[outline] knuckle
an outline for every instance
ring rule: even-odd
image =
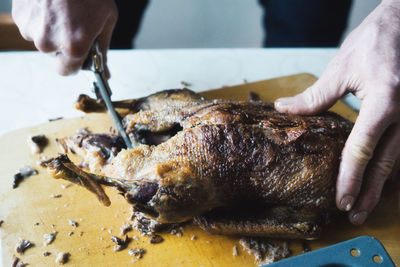
[[[349,182],[351,182],[353,188],[360,188],[362,184],[363,180],[363,177],[359,175],[354,175],[356,176],[352,176],[349,178]]]
[[[42,52],[47,53],[55,51],[55,46],[49,39],[41,37],[41,38],[36,39],[34,42],[37,49]]]
[[[349,150],[350,154],[353,158],[358,164],[365,164],[373,157],[373,153],[374,151],[373,147],[365,143],[358,141],[360,142],[356,142],[351,145]]]
[[[315,106],[316,104],[321,102],[321,99],[320,94],[316,93],[314,87],[312,87],[303,94],[304,100],[307,105],[311,107]]]
[[[395,165],[395,160],[393,159],[380,159],[375,162],[374,173],[377,178],[384,178],[388,177],[391,173],[394,165]]]
[[[374,190],[370,192],[369,192],[365,195],[364,202],[365,209],[369,210],[367,211],[372,211],[373,208],[379,203],[381,196],[380,192],[376,191],[378,190]]]
[[[63,53],[72,58],[80,58],[84,57],[89,49],[90,45],[88,41],[84,39],[71,39],[68,43],[63,46]]]

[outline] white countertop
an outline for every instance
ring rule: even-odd
[[[195,91],[201,91],[218,88],[224,86],[240,84],[245,80],[251,82],[280,76],[306,72],[320,76],[337,49],[256,49],[188,49],[166,50],[136,50],[114,51],[109,52],[109,64],[112,74],[110,85],[113,91],[113,100],[140,97],[163,89],[182,88],[181,80],[191,84],[190,88]],[[47,122],[49,118],[82,116],[81,112],[74,110],[73,103],[80,93],[91,94],[90,90],[92,78],[89,73],[81,72],[77,75],[68,77],[61,77],[55,73],[53,58],[36,52],[0,52],[0,84],[1,88],[0,117],[0,134],[16,129]],[[357,106],[357,102],[352,101],[353,105]]]

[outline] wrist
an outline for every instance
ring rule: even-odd
[[[400,10],[400,0],[382,0],[382,2],[378,5],[381,7],[393,9],[397,9]]]
[[[386,25],[390,27],[396,26],[394,27],[396,27],[400,26],[400,0],[382,0],[382,2],[369,14],[365,20],[365,23],[370,24],[368,23],[379,24],[382,28],[382,25]]]

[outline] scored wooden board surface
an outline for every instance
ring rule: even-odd
[[[2,150],[0,157],[0,220],[5,220],[0,229],[2,262],[5,267],[10,265],[15,245],[20,237],[36,243],[34,247],[27,250],[20,258],[32,266],[53,266],[58,252],[69,252],[71,256],[68,266],[125,266],[130,264],[133,257],[128,254],[128,249],[117,252],[113,251],[113,244],[110,240],[111,235],[119,236],[120,228],[130,214],[129,206],[116,190],[109,188],[105,189],[112,202],[111,207],[104,207],[99,203],[94,195],[85,189],[75,185],[65,189],[60,188],[68,182],[51,178],[44,169],[35,164],[43,157],[52,157],[61,151],[55,142],[55,138],[73,134],[79,129],[86,127],[94,132],[107,132],[112,122],[106,114],[90,114],[83,117],[56,121],[29,128],[19,130],[0,136],[0,146]],[[184,236],[179,237],[166,233],[162,234],[164,242],[157,244],[149,244],[149,237],[143,237],[137,231],[128,232],[129,237],[137,236],[140,240],[133,240],[127,248],[145,248],[147,252],[142,259],[132,265],[141,266],[255,266],[254,257],[244,252],[238,243],[239,237],[211,235],[192,225],[184,227]],[[400,264],[400,194],[388,191],[381,202],[364,225],[360,227],[353,226],[343,217],[326,227],[319,240],[307,241],[313,250],[363,235],[370,235],[379,239],[387,249],[395,263]],[[208,98],[247,99],[249,91],[258,93],[264,101],[272,101],[278,97],[293,95],[302,91],[315,82],[316,78],[308,74],[299,74],[269,80],[213,90],[201,93]],[[28,137],[37,134],[45,134],[50,140],[50,144],[41,155],[32,155],[27,144]],[[21,183],[17,189],[11,189],[14,173],[25,164],[38,168],[39,174],[31,177]],[[354,121],[358,114],[339,101],[332,109],[343,116]],[[55,231],[59,231],[56,240],[47,247],[43,247],[43,234]],[[290,241],[290,247],[294,255],[301,252],[301,241]],[[68,218],[76,221],[80,224],[74,231],[68,222]],[[232,250],[235,245],[239,247],[239,256],[232,256]],[[41,255],[45,250],[53,253],[47,257]],[[53,194],[62,194],[61,198],[49,198]],[[70,231],[75,233],[71,236],[67,236]],[[197,240],[192,240],[191,236],[196,236]]]

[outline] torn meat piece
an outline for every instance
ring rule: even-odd
[[[256,264],[261,265],[265,265],[285,258],[290,255],[290,251],[289,251],[287,242],[271,241],[273,240],[257,237],[245,237],[240,239],[239,243],[248,254],[252,254],[255,256],[255,260]]]
[[[43,251],[43,256],[46,257],[51,255],[51,252],[47,251],[45,251],[44,253]]]
[[[51,122],[63,119],[63,117],[57,117],[53,118],[49,118],[48,121]]]
[[[71,255],[69,252],[61,252],[59,253],[58,254],[56,258],[55,261],[56,264],[63,265],[68,262]]]
[[[32,154],[38,154],[43,152],[44,148],[48,145],[49,141],[47,137],[45,135],[41,134],[42,135],[38,135],[32,136],[29,138],[31,149]]]
[[[126,235],[124,239],[118,238],[120,237],[112,236],[111,237],[111,241],[115,243],[117,245],[115,245],[113,250],[116,252],[116,251],[120,251],[126,248],[129,243],[130,243],[131,239]]]
[[[65,153],[70,152],[75,153],[85,159],[80,165],[83,166],[93,172],[97,173],[102,171],[104,166],[112,161],[112,160],[121,150],[127,148],[122,138],[118,135],[98,134],[94,134],[86,129],[81,129],[74,135],[70,137],[57,139],[57,141]]]
[[[134,212],[134,216],[133,227],[137,230],[144,235],[151,235],[153,234],[161,231],[168,227],[167,225],[158,222],[147,217],[141,212]]]
[[[71,226],[75,229],[77,228],[79,224],[77,224],[79,223],[73,220],[69,219],[68,221]]]
[[[249,102],[252,102],[261,101],[260,97],[257,93],[251,92],[249,94]]]
[[[302,241],[302,253],[306,253],[311,251],[311,248],[308,242],[304,241]]]
[[[233,247],[233,251],[232,255],[234,256],[238,256],[239,255],[239,251],[237,246],[236,245]]]
[[[28,240],[23,239],[19,239],[18,243],[16,244],[15,251],[20,254],[24,254],[25,251],[29,248],[33,246],[34,246],[34,244]]]
[[[133,228],[131,223],[125,223],[121,226],[120,231],[120,236],[122,236],[127,235],[125,234],[133,229]]]
[[[63,183],[61,186],[62,189],[66,189],[72,186],[74,184],[69,183],[65,185]]]
[[[105,105],[99,100],[90,98],[88,95],[82,94],[81,94],[76,101],[75,106],[76,109],[81,110],[87,113],[98,112],[104,112],[106,109]]]
[[[157,235],[155,235],[151,237],[150,242],[152,244],[157,244],[162,242],[165,240],[161,237],[163,236]]]
[[[11,266],[14,267],[24,267],[28,265],[27,263],[22,262],[19,258],[14,255],[12,261]]]
[[[43,245],[43,246],[47,246],[52,243],[55,239],[58,233],[59,232],[55,231],[54,232],[46,234],[43,235],[44,240]]]
[[[134,248],[136,249],[129,249],[128,253],[129,253],[130,256],[134,256],[138,258],[139,259],[141,259],[146,252],[146,250],[144,249],[138,248]]]
[[[10,266],[15,267],[16,267],[18,263],[20,260],[19,258],[14,255],[13,256],[11,264],[13,264]]]
[[[183,227],[175,224],[174,226],[170,228],[169,233],[173,235],[176,235],[178,237],[182,237],[184,233],[184,231]]]
[[[183,81],[179,82],[182,83],[180,84],[186,88],[187,87],[193,86],[192,85],[192,84],[188,82]]]
[[[38,173],[38,171],[33,168],[29,166],[23,166],[19,171],[19,172],[14,175],[13,188],[13,189],[17,188],[22,181],[26,178],[29,178],[30,176],[37,175]]]
[[[24,267],[29,265],[30,264],[20,261],[19,261],[16,266],[17,267]]]

